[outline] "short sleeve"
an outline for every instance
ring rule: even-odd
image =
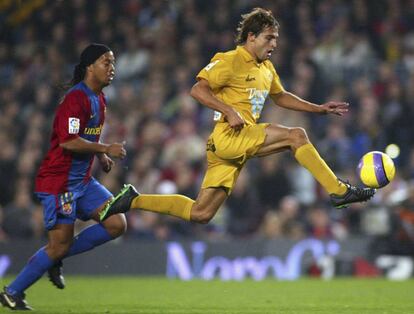
[[[232,69],[232,59],[224,56],[223,54],[216,54],[216,56],[212,59],[210,63],[199,72],[197,76],[197,80],[204,79],[208,81],[210,86],[213,90],[222,88],[222,87],[226,86],[229,81],[231,77]]]
[[[278,94],[284,91],[284,89],[281,83],[279,76],[276,71],[272,63],[268,62],[270,63],[270,69],[273,75],[272,81],[271,83],[270,92],[269,92],[271,95]]]
[[[59,107],[56,114],[54,126],[54,130],[58,137],[59,143],[63,143],[79,137],[79,135],[83,133],[83,131],[86,126],[88,119],[88,109],[91,106],[87,106],[88,100],[87,96],[83,92],[79,91],[74,91],[66,95]]]

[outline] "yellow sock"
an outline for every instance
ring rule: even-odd
[[[326,163],[320,156],[314,146],[310,142],[300,147],[296,150],[295,157],[300,164],[304,167],[309,170],[314,177],[325,189],[329,194],[335,194],[342,195],[347,192],[347,187],[343,183],[338,180],[336,176],[329,167]]]
[[[175,194],[171,195],[163,195],[141,194],[133,200],[131,204],[131,208],[136,209],[141,209],[149,211],[175,216],[181,218],[185,220],[190,221],[191,209],[195,201],[189,198],[182,195]]]

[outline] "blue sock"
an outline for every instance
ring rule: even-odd
[[[68,253],[66,254],[65,258],[91,250],[95,247],[105,243],[113,239],[104,227],[100,224],[95,224],[85,229],[81,232],[75,237],[71,246]]]
[[[18,275],[14,281],[7,287],[7,292],[13,295],[21,294],[41,277],[55,262],[51,259],[49,257],[43,248],[41,248],[31,257],[26,265]]]
[[[49,258],[43,247],[30,258],[27,264],[12,283],[7,288],[7,292],[13,295],[22,293],[40,278],[55,262]],[[67,257],[82,253],[107,242],[113,239],[104,227],[100,224],[95,224],[85,229],[75,237],[69,251],[65,257]]]

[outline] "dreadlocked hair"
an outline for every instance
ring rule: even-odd
[[[63,92],[68,90],[75,85],[84,80],[86,72],[86,67],[82,64],[80,63],[75,66],[72,79],[68,82],[58,84],[57,87],[59,90],[63,91]]]
[[[272,11],[257,7],[250,12],[242,15],[242,19],[237,27],[236,44],[241,45],[245,43],[250,32],[257,36],[267,27],[279,28],[279,24],[271,12]]]
[[[76,65],[73,73],[73,77],[70,83],[73,86],[77,84],[82,81],[85,77],[86,71],[86,67],[81,64],[81,63]]]

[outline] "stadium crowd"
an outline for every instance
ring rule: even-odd
[[[393,183],[379,191],[373,201],[344,210],[333,209],[329,204],[329,199],[306,170],[300,167],[288,153],[254,160],[244,169],[233,193],[214,220],[209,225],[197,225],[143,211],[133,211],[128,214],[128,231],[125,238],[166,240],[179,237],[222,238],[258,237],[269,238],[285,237],[299,239],[309,236],[342,239],[354,235],[376,236],[388,243],[406,241],[408,250],[414,251],[414,136],[414,0],[347,1],[336,0],[306,1],[189,0],[61,1],[46,1],[4,2],[0,8],[1,37],[0,52],[0,241],[10,241],[15,238],[44,238],[42,208],[32,194],[35,173],[48,145],[53,113],[63,93],[61,84],[69,81],[79,52],[90,42],[101,42],[110,46],[116,55],[116,77],[112,85],[104,89],[109,101],[103,138],[104,142],[127,141],[128,158],[118,162],[108,175],[95,168],[94,175],[115,194],[125,182],[134,184],[140,191],[147,193],[180,193],[195,199],[205,164],[205,141],[213,125],[212,111],[196,103],[188,94],[197,73],[206,65],[215,52],[233,49],[235,29],[241,14],[256,6],[271,9],[280,23],[278,46],[272,60],[285,88],[306,99],[319,103],[329,100],[344,100],[350,103],[350,112],[343,117],[321,116],[288,111],[269,104],[264,109],[261,120],[279,122],[289,126],[303,126],[325,160],[340,177],[358,183],[355,170],[360,156],[371,150],[384,150],[389,143],[397,144],[402,151],[396,160],[397,174]]]

